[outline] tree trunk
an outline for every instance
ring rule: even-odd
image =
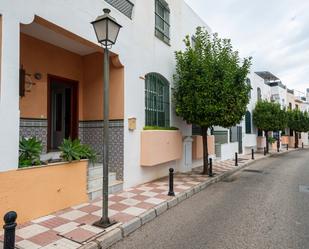
[[[298,148],[299,140],[298,136],[298,132],[295,131],[295,148]]]
[[[280,149],[280,131],[278,131],[277,145],[278,152]]]
[[[269,146],[268,135],[268,131],[265,131],[266,143],[266,152],[268,155],[269,151]]]
[[[201,127],[202,131],[203,143],[203,173],[204,175],[208,174],[208,162],[209,158],[208,149],[208,143],[207,139],[208,131],[208,127]]]

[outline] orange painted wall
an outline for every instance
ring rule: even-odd
[[[3,172],[0,173],[0,217],[3,217],[6,212],[13,210],[17,212],[19,224],[39,217],[47,215],[53,212],[86,202],[88,201],[86,185],[87,187],[87,161],[80,161],[82,162],[77,162],[62,164],[55,166],[46,166]],[[0,220],[0,226],[2,229],[2,219]]]
[[[20,61],[27,73],[33,74],[37,72],[42,74],[42,80],[36,80],[32,77],[33,82],[37,83],[32,87],[31,92],[25,94],[27,95],[20,99],[20,105],[21,117],[26,118],[47,118],[47,75],[49,74],[77,81],[79,82],[79,120],[103,120],[102,88],[103,71],[103,55],[99,52],[84,56],[79,55],[58,47],[21,33],[20,44]],[[124,115],[124,69],[111,66],[110,75],[110,119],[123,119]]]
[[[79,104],[79,118],[82,118],[82,91],[80,91],[83,81],[83,62],[81,56],[70,52],[66,50],[21,33],[20,42],[20,61],[27,73],[33,74],[37,72],[42,73],[42,79],[38,81],[32,78],[36,85],[32,86],[31,92],[26,92],[26,96],[20,99],[20,107],[21,117],[28,118],[47,118],[47,74],[50,74],[78,81],[79,83],[79,95],[80,99]]]
[[[262,148],[266,147],[266,137],[264,137],[258,136],[257,139],[257,148],[260,149],[264,149]]]
[[[295,148],[295,137],[294,136],[290,136],[289,139],[289,147],[291,148]]]
[[[182,155],[182,136],[180,131],[141,131],[141,155],[140,164],[143,166],[154,166],[158,165],[175,160],[181,159]]]
[[[289,136],[282,136],[281,139],[281,143],[284,144],[284,145],[289,143]]]
[[[84,73],[83,98],[83,104],[84,102],[83,111],[83,120],[103,120],[103,77],[102,73],[103,67],[103,54],[99,53],[94,53],[83,57]],[[124,115],[124,68],[114,68],[111,63],[110,74],[110,119],[123,119]]]
[[[192,159],[195,160],[202,159],[203,157],[203,141],[202,136],[193,136],[192,151]],[[209,136],[207,137],[208,147],[208,151],[209,155],[214,155],[215,153],[215,137],[213,136]]]

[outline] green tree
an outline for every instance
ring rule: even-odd
[[[270,102],[266,100],[258,101],[258,102],[253,112],[253,121],[255,126],[259,129],[264,131],[265,132],[266,140],[266,148],[267,154],[269,151],[269,145],[268,140],[269,142],[268,132],[271,131],[278,131],[283,130],[286,128],[287,122],[287,115],[285,109],[282,110],[280,104],[272,102]]]
[[[252,88],[245,81],[248,74],[251,63],[251,58],[246,58],[241,62],[238,52],[233,50],[230,39],[220,39],[217,34],[210,35],[205,29],[198,27],[195,36],[193,45],[189,36],[184,39],[185,50],[176,52],[176,72],[174,76],[175,83],[174,96],[176,114],[184,119],[187,123],[197,125],[201,127],[203,139],[203,159],[204,157],[203,170],[204,175],[208,173],[208,146],[207,141],[208,129],[214,126],[220,126],[228,128],[235,125],[240,122],[245,114],[247,105],[249,101],[249,92]]]
[[[309,130],[309,116],[307,112],[303,112],[297,109],[293,109],[295,110],[290,110],[286,113],[288,113],[288,124],[287,124],[289,128],[295,131],[295,147],[298,148],[298,141],[299,132],[308,132]]]

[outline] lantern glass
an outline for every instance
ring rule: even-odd
[[[113,44],[115,44],[119,33],[120,27],[120,25],[110,20],[108,22],[108,41]]]
[[[105,9],[104,10],[104,15],[101,16],[96,19],[92,24],[94,28],[99,44],[100,42],[104,47],[110,46],[115,44],[121,27],[116,21],[116,20],[109,15],[110,11],[111,10]]]
[[[99,43],[104,43],[107,39],[107,21],[106,19],[102,19],[102,20],[94,22],[93,21],[93,26]]]

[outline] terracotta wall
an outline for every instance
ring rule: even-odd
[[[82,57],[63,49],[21,33],[20,42],[20,61],[27,73],[33,74],[37,72],[42,74],[42,80],[35,80],[32,76],[31,79],[37,84],[32,87],[31,92],[26,92],[26,96],[20,99],[20,105],[21,117],[28,118],[47,118],[47,74],[50,74],[78,81],[80,85],[79,88],[83,83],[83,64]],[[82,101],[79,104],[79,117],[82,118]],[[80,100],[82,95],[82,91],[79,91]]]
[[[36,85],[32,86],[31,91],[26,93],[26,96],[20,99],[20,105],[21,117],[26,118],[47,118],[47,75],[49,74],[77,81],[79,82],[79,120],[103,120],[103,115],[102,96],[103,92],[102,88],[103,68],[103,54],[96,53],[85,56],[79,55],[58,47],[21,33],[20,44],[20,61],[27,73],[33,74],[37,72],[42,74],[42,80],[35,80],[33,76],[31,78]],[[123,68],[116,68],[111,65],[110,86],[110,119],[123,119],[124,114],[124,101]]]
[[[84,73],[83,98],[84,107],[83,112],[83,120],[103,120],[103,77],[102,73],[103,67],[103,54],[99,53],[95,53],[83,57]],[[116,68],[111,65],[110,76],[110,119],[123,119],[124,115],[124,72],[123,68]]]
[[[63,209],[86,202],[88,201],[87,192],[87,161],[80,162],[75,162],[68,164],[63,164],[56,166],[48,166],[8,171],[0,173],[0,217],[3,217],[6,212],[13,210],[17,212],[18,216],[17,223],[22,223],[51,213]],[[1,218],[0,225],[2,227],[2,220]]]
[[[140,164],[143,166],[154,166],[162,164],[168,162],[176,160],[181,159],[182,155],[182,136],[180,131],[141,131],[141,155]]]
[[[281,143],[285,145],[289,143],[289,136],[282,136],[281,139]]]
[[[266,137],[264,137],[258,136],[257,139],[257,148],[260,149],[264,149],[262,148],[266,147]]]
[[[192,159],[195,160],[202,159],[203,157],[203,140],[202,136],[193,136],[192,151]],[[213,136],[209,136],[207,137],[208,147],[208,151],[209,155],[214,155],[215,153],[215,137]]]

